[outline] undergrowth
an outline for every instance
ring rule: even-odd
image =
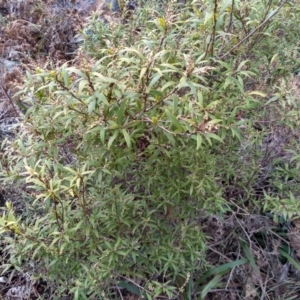
[[[148,2],[124,21],[115,17],[106,23],[95,13],[83,33],[84,42],[75,59],[53,69],[39,65],[34,74],[28,72],[23,89],[14,96],[28,106],[17,139],[3,142],[1,181],[19,186],[27,206],[19,218],[9,204],[0,224],[6,247],[10,257],[3,271],[11,267],[24,268],[33,261],[39,262],[35,272],[57,285],[56,298],[67,293],[75,299],[120,299],[134,295],[138,299],[269,299],[286,299],[298,294],[296,283],[283,286],[283,280],[296,280],[290,274],[300,267],[298,260],[299,247],[295,238],[299,211],[299,145],[298,140],[299,106],[293,74],[299,67],[299,23],[297,1],[190,1],[186,4],[168,3],[164,6]],[[287,265],[290,272],[283,272]]]

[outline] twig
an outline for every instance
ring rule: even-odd
[[[226,31],[228,34],[233,23],[233,13],[235,2],[235,0],[232,0],[231,7],[230,17],[228,26]]]
[[[222,56],[221,57],[220,59],[222,59],[229,55],[229,54],[237,48],[243,43],[247,40],[257,31],[267,23],[274,15],[278,13],[278,11],[290,0],[284,0],[281,5],[278,7],[276,11],[267,18],[256,28],[236,45],[233,47],[226,53]]]
[[[164,100],[173,94],[174,94],[178,91],[178,87],[176,87],[166,95],[163,97],[157,102],[147,109],[146,108],[146,112],[147,112],[151,110],[156,106],[161,104]]]
[[[116,283],[116,288],[118,291],[121,298],[121,300],[125,300],[124,299],[120,290],[117,284]]]
[[[216,33],[216,29],[217,19],[216,19],[218,7],[218,1],[216,0],[214,0],[214,5],[213,26],[212,33],[211,35],[209,45],[208,43],[204,58],[206,57],[209,52],[210,56],[213,56],[214,48],[215,39]]]
[[[6,91],[1,83],[0,84],[2,89],[4,93],[8,99],[15,113],[18,114],[17,110],[13,102],[13,101]]]
[[[162,126],[161,126],[157,124],[155,125],[164,131],[172,135],[174,135],[174,133],[168,130]],[[152,120],[151,121],[148,117],[144,117],[144,120],[142,120],[148,122],[153,123]]]

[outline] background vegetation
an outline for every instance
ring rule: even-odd
[[[35,278],[43,277],[55,291],[39,297],[58,299],[66,295],[75,299],[298,299],[299,229],[299,108],[298,89],[299,49],[299,3],[288,1],[189,1],[185,4],[168,2],[158,3],[148,1],[131,13],[125,10],[120,14],[94,13],[80,33],[83,43],[71,59],[58,63],[36,64],[35,72],[27,72],[23,87],[14,96],[24,114],[16,130],[16,138],[2,142],[1,165],[1,179],[4,185],[13,185],[21,191],[22,212],[18,214],[9,202],[0,222],[6,259],[2,273],[12,272],[8,268],[31,272]]]

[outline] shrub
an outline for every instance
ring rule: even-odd
[[[263,157],[261,153],[268,153],[265,139],[276,127],[281,135],[283,128],[292,136],[294,126],[298,125],[297,102],[291,97],[283,99],[284,79],[297,67],[298,49],[296,43],[288,52],[278,40],[285,39],[290,45],[296,41],[283,32],[297,21],[289,5],[280,7],[278,0],[268,4],[263,1],[248,2],[202,1],[202,5],[193,2],[178,10],[179,5],[169,4],[162,13],[147,7],[141,8],[128,24],[105,24],[92,19],[89,26],[93,34],[87,38],[83,50],[88,56],[78,68],[67,63],[55,70],[38,69],[36,74],[27,74],[27,81],[21,94],[31,106],[27,112],[17,139],[8,146],[2,161],[2,178],[7,182],[14,182],[23,188],[28,209],[18,221],[12,217],[9,224],[2,222],[2,231],[13,231],[16,235],[7,237],[13,263],[30,258],[39,261],[40,268],[49,279],[56,280],[62,291],[68,290],[77,299],[92,299],[116,297],[122,288],[149,299],[164,295],[168,297],[190,297],[202,291],[203,298],[208,291],[193,283],[210,267],[206,260],[207,240],[202,221],[211,214],[223,216],[232,210],[231,202],[241,205],[248,201],[250,211],[263,209],[277,211],[282,208],[273,191],[269,191],[260,183],[270,175],[266,168],[274,166],[275,157]],[[259,188],[268,194],[266,198],[256,197]],[[262,80],[273,83],[269,90],[262,87]],[[295,209],[285,212],[289,216],[295,213]],[[299,167],[291,164],[289,168],[295,170]]]

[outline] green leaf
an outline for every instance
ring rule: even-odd
[[[278,248],[278,252],[288,260],[299,272],[300,270],[300,264],[295,260],[285,251],[282,248]]]
[[[233,83],[233,78],[230,76],[226,78],[223,88],[224,90],[230,85]]]
[[[135,295],[140,296],[142,295],[141,291],[134,285],[125,281],[120,281],[119,283],[118,281],[118,286],[122,288],[125,288],[130,292]]]
[[[105,133],[106,131],[104,126],[101,126],[100,133],[100,139],[103,145],[105,142]]]
[[[171,64],[167,63],[163,63],[159,65],[162,67],[165,67],[170,69],[172,71],[178,73],[182,72],[181,69],[182,68],[179,68]],[[167,70],[163,70],[163,72],[169,71]]]
[[[91,114],[95,109],[96,104],[96,100],[94,99],[89,103],[88,108],[88,113]]]
[[[83,90],[88,84],[89,83],[88,80],[84,79],[83,79],[79,82],[78,89],[78,94],[81,94]]]
[[[70,67],[66,69],[69,71],[69,72],[77,74],[79,77],[84,78],[87,76],[80,70],[74,67]]]
[[[212,143],[210,138],[209,135],[205,134],[204,135],[205,139],[206,139],[210,146],[212,146]]]
[[[134,264],[136,264],[136,261],[137,255],[135,251],[131,251],[130,253],[133,260]]]
[[[239,76],[237,76],[237,78],[236,82],[239,89],[242,94],[244,93],[244,84],[243,79]]]
[[[249,262],[249,260],[245,258],[238,260],[227,263],[212,269],[205,273],[196,283],[196,285],[200,284],[206,280],[209,277],[213,275],[220,274],[224,274],[229,271],[236,267],[244,264],[248,262]]]
[[[199,150],[201,146],[203,139],[202,140],[202,135],[199,133],[197,133],[196,142],[197,140],[197,145],[196,149]]]
[[[145,74],[148,68],[149,67],[143,67],[141,70],[139,78],[141,80]]]
[[[222,274],[217,274],[213,279],[209,281],[210,282],[206,284],[201,293],[201,299],[204,299],[209,292],[212,288],[216,287],[222,276]]]
[[[255,260],[251,252],[249,247],[248,246],[245,241],[240,238],[239,237],[239,241],[248,260],[249,260],[250,264],[257,276],[260,276],[260,272],[258,267],[257,266],[255,262]]]
[[[249,60],[246,60],[242,61],[239,65],[237,69],[239,71],[241,71],[243,67]]]
[[[279,99],[279,95],[274,94],[276,95],[272,97],[263,105],[265,106],[269,105],[269,104],[278,100]]]
[[[180,123],[177,119],[169,110],[165,110],[166,113],[171,122],[179,131],[179,132],[183,132],[184,130]]]
[[[211,21],[212,22],[214,15],[212,12],[207,12],[209,13],[206,13],[204,21],[204,25],[205,25],[209,22]]]
[[[150,95],[160,98],[163,97],[164,94],[162,92],[155,90],[151,89],[149,92]]]
[[[115,131],[113,135],[109,138],[108,145],[107,144],[108,151],[110,149],[113,142],[116,138],[118,135],[118,131]]]
[[[231,128],[232,136],[235,137],[236,136],[239,140],[240,142],[242,140],[241,133],[240,135],[240,130],[237,128],[231,127],[230,130]]]
[[[110,120],[108,122],[110,126],[109,129],[116,129],[120,128],[120,125],[115,122],[116,121]]]
[[[156,74],[152,79],[148,87],[149,89],[156,84],[156,82],[163,76],[160,74]]]
[[[171,87],[173,88],[177,83],[174,81],[169,81],[160,89],[163,91],[168,88]]]
[[[61,74],[63,75],[64,83],[65,87],[68,87],[70,83],[69,80],[69,73],[66,71],[65,71]]]
[[[116,113],[116,116],[117,114],[119,124],[122,125],[124,123],[125,111],[126,106],[127,102],[127,101],[125,98],[121,103],[120,107],[119,108]]]
[[[219,141],[223,143],[223,142],[222,138],[215,134],[214,133],[206,132],[205,134],[206,136]]]
[[[77,288],[74,293],[74,300],[78,300],[79,298],[79,289]]]
[[[129,48],[127,47],[123,49],[118,52],[122,55],[120,56],[124,56],[124,52],[125,54],[126,52],[129,53],[131,52],[136,54],[143,60],[145,60],[145,58],[143,54],[141,54],[143,53],[133,48]]]
[[[116,83],[117,85],[118,81],[115,79],[106,77],[101,74],[97,72],[91,72],[91,75],[95,76],[99,78],[101,82],[112,83]]]
[[[125,140],[128,147],[129,148],[131,148],[131,141],[130,137],[128,133],[124,128],[122,131],[122,132]]]

